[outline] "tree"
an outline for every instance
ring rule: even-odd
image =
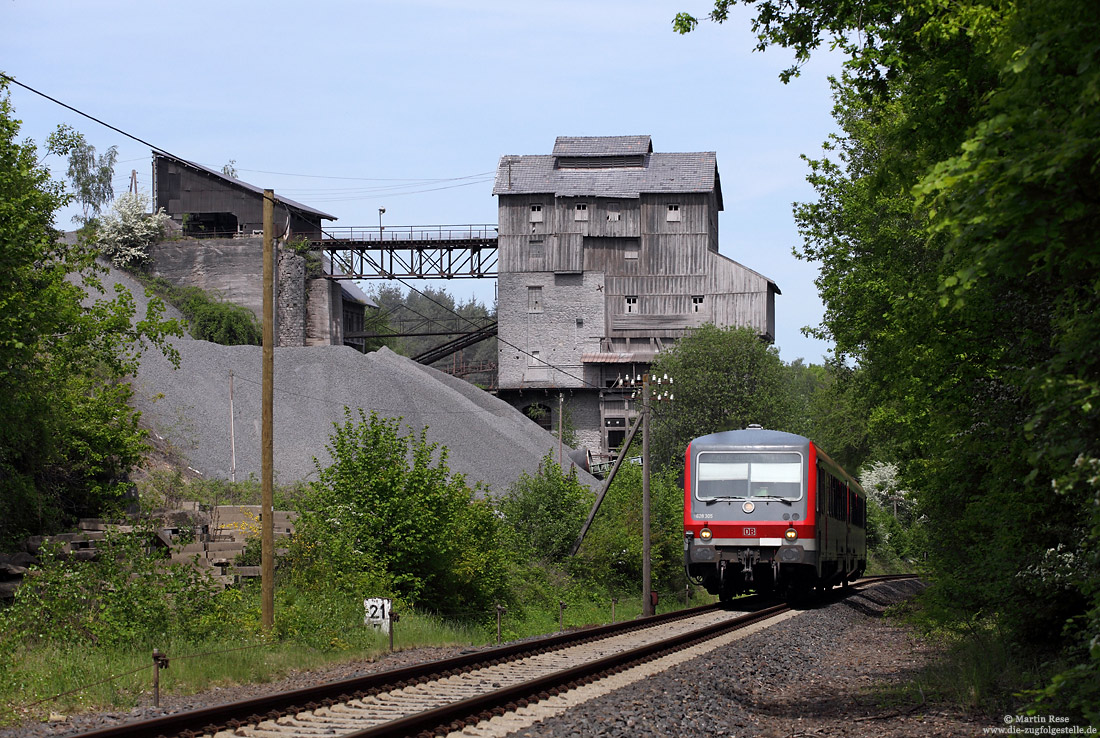
[[[74,190],[77,201],[82,204],[83,216],[74,216],[73,221],[88,224],[92,218],[97,217],[104,206],[113,199],[113,186],[114,166],[117,160],[117,146],[111,146],[104,154],[97,157],[95,147],[89,144],[83,135],[64,123],[47,139],[47,152],[67,156],[69,161],[67,175]]]
[[[385,345],[404,356],[414,356],[490,322],[495,316],[493,311],[472,297],[467,302],[461,303],[445,290],[428,287],[418,292],[413,290],[403,293],[400,287],[392,284],[382,284],[373,288],[371,295],[379,306],[381,317],[385,317],[392,332],[420,333],[454,331],[446,335],[408,336],[386,340]],[[496,362],[496,338],[490,338],[462,351],[461,358],[467,363]],[[435,363],[440,367],[449,366],[455,359],[447,357]]]
[[[19,122],[13,118],[10,100],[5,91],[0,99],[0,332],[0,462],[0,542],[7,544],[28,534],[44,532],[80,514],[98,514],[104,505],[119,499],[125,487],[119,483],[144,451],[144,434],[138,426],[138,415],[126,404],[131,391],[125,379],[136,371],[141,350],[150,343],[171,354],[166,338],[180,333],[177,323],[162,320],[163,302],[151,300],[145,317],[138,317],[131,294],[117,285],[112,298],[100,281],[94,248],[85,243],[60,243],[52,226],[53,214],[68,201],[62,189],[39,163],[33,142],[18,142]]]
[[[652,373],[658,376],[666,374],[673,378],[674,402],[655,409],[652,430],[652,451],[654,462],[661,466],[682,467],[686,445],[692,438],[722,430],[737,429],[755,423],[774,429],[785,429],[791,418],[791,396],[778,351],[761,340],[750,328],[721,328],[708,324],[692,331],[671,348],[660,353],[653,364]]]
[[[148,196],[142,193],[131,194],[127,193],[116,199],[112,206],[112,212],[105,217],[96,236],[102,253],[118,267],[129,268],[142,266],[149,261],[148,247],[164,234],[169,219],[163,208],[152,214],[146,212],[149,200]]]
[[[838,357],[859,365],[873,436],[889,438],[906,486],[914,492],[919,513],[927,516],[928,545],[941,603],[964,619],[991,612],[1017,643],[1061,648],[1080,663],[1051,685],[1046,697],[1095,720],[1095,685],[1100,682],[1100,647],[1088,641],[1100,626],[1100,518],[1095,487],[1083,472],[1100,454],[1100,242],[1100,45],[1100,6],[1070,0],[938,3],[875,0],[855,4],[765,0],[755,4],[759,48],[776,45],[794,49],[795,61],[786,81],[821,43],[832,43],[848,56],[843,76],[834,82],[838,134],[828,142],[826,158],[809,162],[818,201],[796,207],[805,258],[821,263],[818,285],[827,309],[819,334],[835,340]],[[727,20],[731,0],[717,0],[712,19]],[[689,31],[695,19],[680,15],[677,28]],[[1075,562],[1063,571],[1050,562]]]

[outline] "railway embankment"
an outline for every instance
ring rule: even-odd
[[[531,716],[517,728],[514,719],[467,728],[462,735],[501,736],[700,736],[727,735],[763,737],[837,735],[873,738],[982,735],[983,728],[1003,726],[1003,717],[969,713],[940,700],[927,686],[924,673],[940,654],[939,649],[887,614],[888,609],[915,593],[923,585],[914,581],[884,582],[798,613],[737,640],[727,642],[668,669],[647,674],[608,692],[590,684],[553,697],[554,709],[532,704],[519,712]],[[99,729],[120,723],[248,699],[455,655],[467,649],[410,649],[373,662],[354,662],[316,671],[295,673],[273,684],[224,687],[189,696],[167,696],[158,710],[145,703],[131,712],[86,714],[1,732],[0,738],[42,738]]]

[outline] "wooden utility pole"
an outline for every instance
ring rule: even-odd
[[[230,476],[231,483],[236,483],[235,430],[234,393],[234,373],[231,368],[229,372],[229,408],[231,457]]]
[[[563,444],[562,440],[563,422],[563,393],[559,393],[558,412],[558,433],[559,447],[558,451],[559,461],[559,467],[563,467]]]
[[[651,595],[652,589],[651,556],[650,519],[650,459],[649,446],[650,424],[650,374],[643,375],[642,388],[642,455],[643,477],[642,481],[643,505],[642,531],[643,537],[642,585],[643,609],[643,616],[650,616],[654,614],[654,606]]]
[[[262,629],[270,633],[274,623],[274,552],[273,511],[273,377],[274,329],[274,190],[265,189],[263,200],[263,337],[262,366],[262,426],[261,439],[262,455],[261,546]]]

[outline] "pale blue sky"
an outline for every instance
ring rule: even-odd
[[[25,83],[181,157],[217,168],[234,158],[241,178],[337,216],[336,226],[377,225],[380,206],[386,225],[496,223],[491,174],[503,154],[548,154],[556,136],[650,134],[656,151],[716,151],[726,207],[720,218],[720,251],[778,282],[776,344],[783,358],[820,362],[827,345],[801,335],[801,327],[819,322],[822,308],[813,283],[817,269],[790,254],[798,240],[790,203],[813,198],[800,154],[816,155],[833,126],[827,77],[840,69],[836,58],[817,59],[789,86],[776,78],[791,56],[780,49],[755,54],[747,16],[740,10],[723,27],[704,21],[695,33],[681,37],[671,29],[676,11],[705,15],[708,0],[507,0],[267,1],[0,0],[1,70]],[[151,184],[149,149],[17,87],[10,94],[25,135],[41,143],[57,123],[68,122],[100,150],[119,145],[115,193],[125,192],[133,168],[144,190]],[[492,281],[441,281],[458,298],[494,299]]]

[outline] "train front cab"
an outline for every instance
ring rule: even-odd
[[[807,439],[797,435],[760,429],[717,433],[694,440],[687,449],[685,461],[685,566],[689,576],[724,601],[744,591],[776,592],[793,601],[805,599],[812,591],[856,578],[865,567],[865,507],[860,486]]]

